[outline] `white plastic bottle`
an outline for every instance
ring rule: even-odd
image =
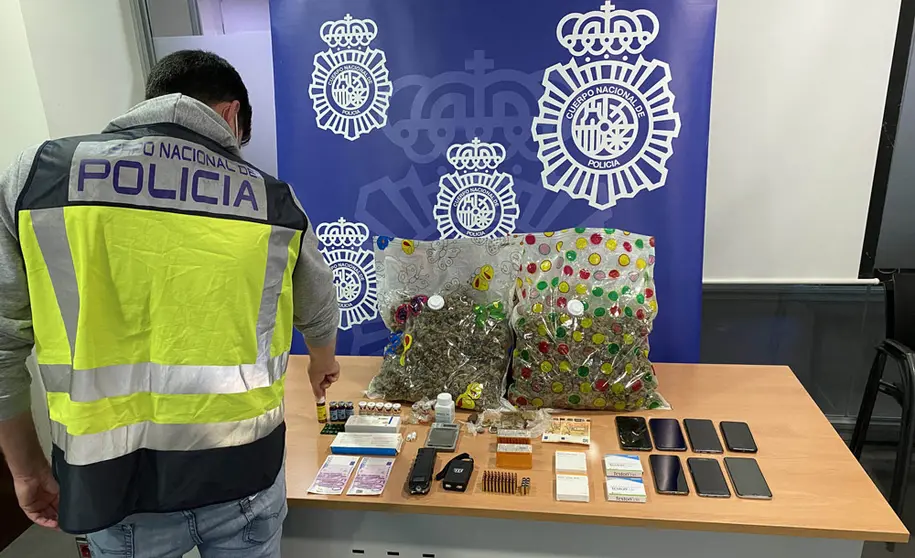
[[[441,393],[437,396],[437,400],[435,406],[435,423],[445,423],[450,424],[454,422],[455,418],[455,404],[450,393]]]

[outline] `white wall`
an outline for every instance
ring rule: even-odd
[[[816,0],[719,0],[711,120],[704,277],[707,282],[781,282],[786,283],[853,282],[857,278],[900,1]]]
[[[127,2],[120,0],[94,0],[90,2],[67,0],[21,0],[22,12],[26,27],[36,76],[38,80],[50,135],[54,137],[99,132],[109,121],[143,99],[144,77],[139,56],[138,44]]]
[[[0,0],[0,70],[0,74],[3,78],[0,91],[0,168],[5,169],[24,147],[42,142],[48,135],[48,128],[40,95],[38,82],[34,70],[24,23],[18,0]]]

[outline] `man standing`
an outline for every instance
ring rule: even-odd
[[[286,505],[283,469],[285,441],[283,389],[293,325],[303,333],[311,354],[310,377],[317,398],[340,376],[334,354],[338,316],[333,276],[317,248],[315,232],[289,186],[245,163],[238,148],[250,138],[252,111],[244,83],[233,67],[215,54],[182,50],[159,61],[149,76],[145,101],[110,123],[101,134],[54,140],[25,152],[0,179],[0,447],[11,469],[21,509],[38,525],[87,534],[95,554],[144,557],[179,556],[197,546],[203,557],[278,557]],[[29,374],[24,362],[34,346],[47,393],[53,443],[51,468],[39,445],[29,409]]]

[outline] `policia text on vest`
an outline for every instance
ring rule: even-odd
[[[156,207],[198,207],[203,210],[264,219],[264,181],[259,172],[241,163],[236,163],[197,145],[171,138],[141,138],[136,140],[120,140],[81,143],[76,149],[73,162],[76,172],[70,175],[69,200],[139,204]]]
[[[107,528],[133,513],[179,511],[243,498],[272,486],[280,470],[285,447],[284,382],[293,329],[293,274],[308,224],[288,185],[252,168],[217,143],[185,127],[169,123],[154,123],[102,134],[49,141],[39,149],[17,203],[17,226],[27,279],[38,363],[47,392],[53,444],[52,467],[61,487],[59,513],[61,530],[81,534]]]

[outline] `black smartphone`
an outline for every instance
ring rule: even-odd
[[[690,493],[679,456],[671,455],[652,454],[650,457],[650,465],[656,490],[660,494],[685,495]]]
[[[626,450],[649,451],[653,449],[646,421],[643,417],[623,416],[616,416],[616,422],[621,448]]]
[[[729,498],[731,494],[719,464],[717,460],[713,458],[689,458],[687,461],[696,491],[701,496],[710,497]]]
[[[686,443],[678,421],[670,418],[653,418],[649,420],[649,425],[654,444],[658,450],[669,451],[686,451]]]
[[[723,449],[713,422],[707,419],[685,419],[683,421],[687,436],[693,451],[697,453],[723,453]]]
[[[756,453],[758,450],[754,439],[747,424],[743,422],[739,422],[721,421],[720,426],[725,443],[730,451],[745,453]]]
[[[741,498],[758,499],[772,499],[772,494],[756,460],[752,458],[741,458],[727,457],[724,459],[725,465],[737,496]]]

